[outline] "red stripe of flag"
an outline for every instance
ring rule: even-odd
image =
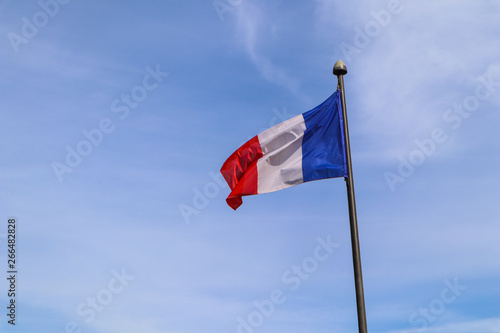
[[[258,179],[257,162],[263,155],[257,135],[244,144],[229,157],[223,165],[220,171],[221,172],[232,191],[226,200],[229,206],[236,210],[242,203],[241,196],[257,194],[257,185]]]

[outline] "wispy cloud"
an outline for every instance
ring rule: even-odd
[[[268,39],[272,37],[275,28],[266,15],[260,8],[257,3],[246,2],[237,8],[237,37],[242,43],[248,55],[263,77],[269,81],[284,87],[297,94],[300,86],[300,81],[288,73],[282,68],[274,64],[270,58],[259,50],[259,45],[264,41],[270,42]]]
[[[481,320],[477,320],[465,321],[451,324],[447,324],[434,327],[416,328],[404,330],[397,330],[386,332],[389,333],[479,333],[477,332],[486,333],[500,333],[500,317],[496,317],[498,318],[493,318]]]
[[[496,18],[500,9],[498,3],[479,6],[463,0],[459,6],[455,0],[436,3],[419,3],[402,1],[397,15],[389,13],[387,7],[390,1],[369,2],[355,10],[350,5],[339,7],[336,2],[325,0],[317,0],[318,31],[324,32],[337,26],[344,36],[335,47],[338,51],[341,41],[355,46],[354,38],[361,33],[369,41],[352,59],[347,84],[355,88],[348,91],[349,96],[354,96],[361,132],[369,137],[377,137],[390,144],[385,146],[385,151],[377,151],[381,159],[395,159],[413,149],[413,140],[427,138],[434,128],[446,126],[443,120],[443,115],[447,109],[473,93],[480,77],[499,64],[499,60],[491,55],[500,53],[500,44],[490,42],[493,35],[499,28]],[[473,25],[456,36],[456,27],[465,21],[476,20],[481,16],[481,23]],[[374,19],[374,14],[382,11],[390,16],[384,27]],[[379,33],[369,36],[364,28],[378,25]],[[434,26],[432,30],[421,25],[423,17]],[[366,158],[373,158],[373,147],[366,150]],[[481,105],[482,109],[495,101],[493,97]],[[346,19],[340,19],[339,13],[354,15]],[[442,19],[442,13],[446,13],[446,20]]]

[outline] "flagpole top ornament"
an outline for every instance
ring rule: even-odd
[[[344,75],[347,74],[347,69],[345,63],[340,60],[338,60],[335,64],[333,70],[333,74],[336,76]]]

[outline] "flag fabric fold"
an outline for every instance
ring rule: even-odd
[[[309,181],[338,177],[347,177],[342,114],[339,89],[325,101],[313,109],[274,126],[252,138],[233,153],[226,161],[220,170],[231,190],[226,200],[229,206],[236,210],[242,203],[242,196],[252,195],[272,192]]]

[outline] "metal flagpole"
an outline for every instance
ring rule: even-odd
[[[345,98],[343,75],[347,74],[347,69],[345,64],[340,59],[334,64],[333,73],[338,79],[338,88],[341,94],[341,99],[343,119],[344,134],[346,154],[347,176],[345,179],[346,183],[348,200],[350,223],[350,227],[352,250],[356,296],[359,333],[367,333],[366,315],[365,308],[362,275],[358,233],[355,199],[353,178],[352,173],[352,168],[348,127]]]

